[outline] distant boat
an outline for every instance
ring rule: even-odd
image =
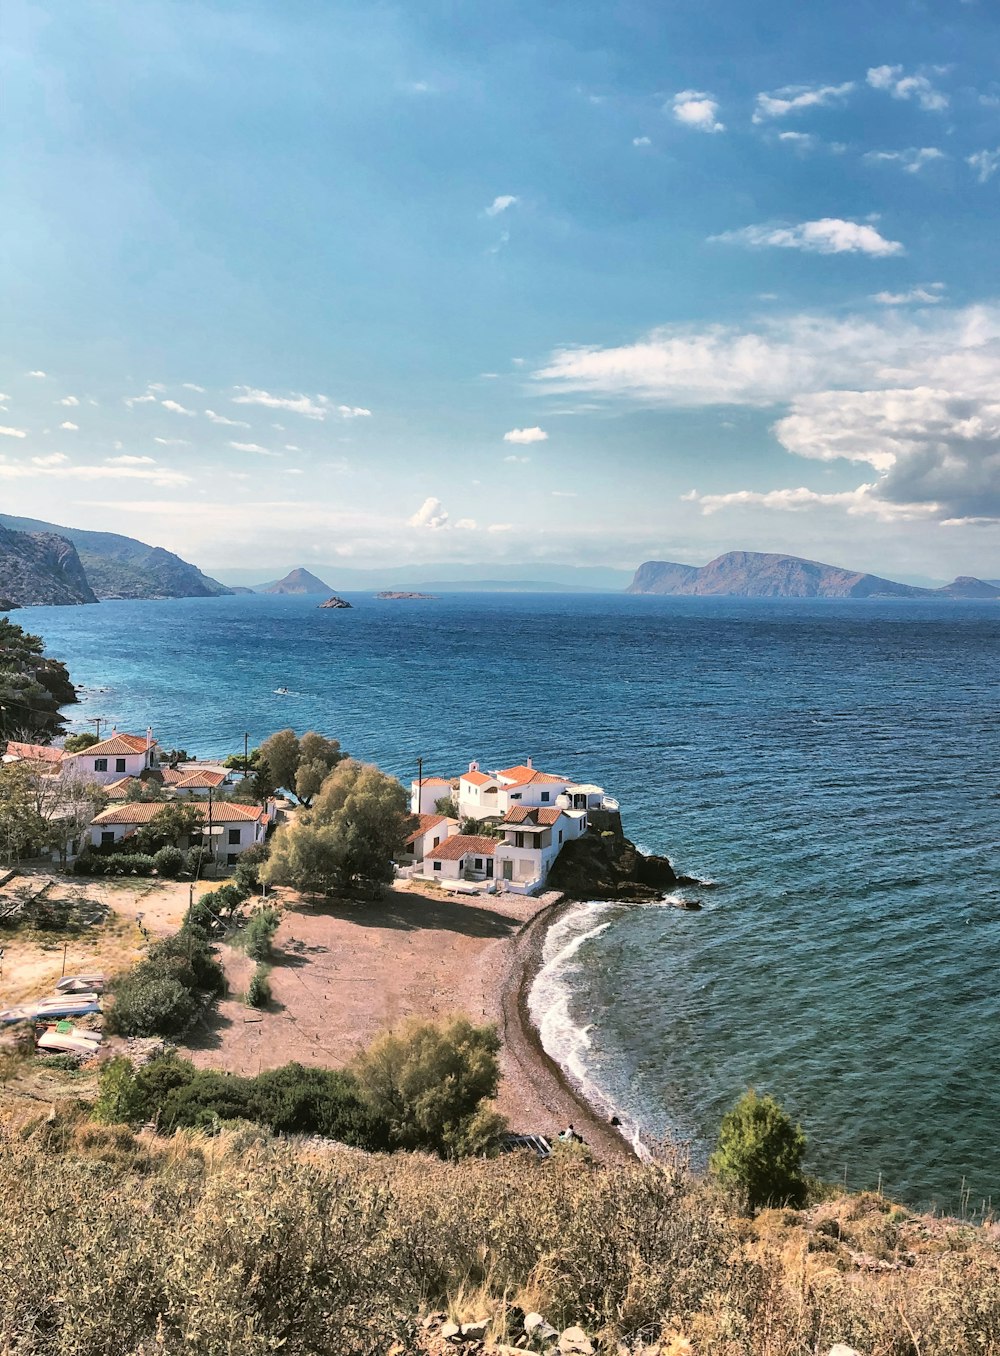
[[[281,687],[273,690],[275,695],[289,695],[289,690],[285,687]]]

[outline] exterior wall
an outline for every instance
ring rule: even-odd
[[[432,814],[436,812],[436,802],[441,799],[452,794],[450,784],[441,780],[424,780],[421,785],[418,780],[414,779],[411,784],[411,792],[410,803],[411,813],[418,814]],[[418,787],[420,792],[418,801]]]
[[[501,815],[506,811],[500,807],[501,796],[495,782],[480,786],[469,783],[462,777],[459,783],[459,794],[458,798],[460,819],[469,817],[480,819]]]
[[[446,820],[428,830],[414,841],[414,848],[413,857],[415,862],[422,862],[426,855],[430,852],[448,837],[458,832],[458,824],[451,820]]]
[[[459,880],[463,878],[462,867],[462,861],[445,859],[438,862],[439,870],[434,869],[435,864],[427,859],[423,864],[422,873],[427,879],[438,880]]]
[[[146,753],[134,754],[116,757],[112,756],[102,760],[88,755],[89,751],[84,750],[81,754],[70,756],[64,759],[62,765],[62,775],[73,777],[82,777],[105,786],[126,776],[138,776],[149,765]],[[107,765],[102,770],[94,765],[102,761]]]
[[[539,833],[528,834],[521,826],[512,825],[505,828],[505,841],[498,845],[496,852],[496,875],[498,880],[505,880],[503,862],[508,860],[512,863],[510,880],[515,883],[543,883],[566,841],[580,836],[586,831],[587,819],[584,813],[570,814],[563,813],[554,825]],[[516,846],[516,833],[524,833],[524,847]],[[526,845],[533,841],[539,846],[533,848]]]
[[[531,782],[525,785],[508,788],[501,787],[499,797],[501,812],[505,814],[509,809],[519,805],[552,808],[556,807],[557,797],[565,791],[567,782]]]
[[[222,827],[223,832],[213,836],[214,855],[219,862],[225,864],[230,856],[238,856],[264,838],[264,826],[255,821],[243,821],[227,823],[214,820],[213,827]],[[113,834],[113,842],[119,842],[128,834],[134,831],[137,826],[125,824],[90,824],[90,843],[95,847],[100,847],[104,841],[104,833]],[[238,836],[238,842],[230,842],[230,833]],[[182,840],[181,846],[185,848],[189,846],[188,840]]]

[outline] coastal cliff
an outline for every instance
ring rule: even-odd
[[[678,875],[666,857],[654,855],[646,856],[617,827],[600,828],[593,825],[585,835],[565,843],[546,881],[548,889],[561,892],[572,899],[642,902],[660,898],[664,893],[679,885],[696,883],[692,878]]]
[[[98,600],[91,588],[75,547],[63,537],[47,532],[28,532],[12,531],[0,524],[0,598],[13,606],[58,605],[93,603]]]

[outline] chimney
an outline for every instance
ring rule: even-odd
[[[470,761],[469,768],[469,772],[479,772],[479,762],[475,760]]]
[[[531,756],[528,756],[526,760],[526,766],[531,769],[533,769],[533,761]]]

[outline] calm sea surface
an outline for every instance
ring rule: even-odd
[[[957,1210],[964,1176],[972,1205],[1000,1194],[1000,780],[1000,607],[991,604],[763,602],[580,595],[452,595],[428,602],[385,602],[351,594],[354,611],[320,611],[314,599],[243,597],[24,610],[15,618],[40,634],[89,692],[70,716],[77,729],[93,714],[204,756],[234,751],[285,724],[337,735],[351,752],[409,780],[421,754],[428,773],[455,774],[474,756],[490,767],[524,760],[603,785],[622,802],[627,833],[714,886],[686,892],[706,908],[581,906],[554,929],[533,1003],[550,1050],[647,1134],[677,1131],[700,1147],[712,1140],[722,1113],[749,1083],[775,1094],[800,1117],[809,1135],[811,1169],[854,1186],[882,1183],[901,1197]]]

